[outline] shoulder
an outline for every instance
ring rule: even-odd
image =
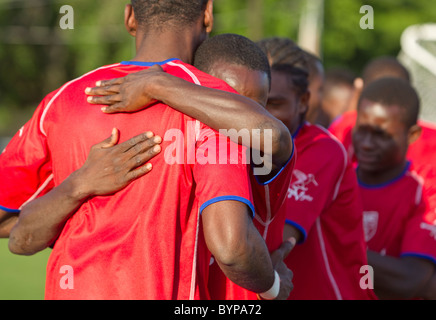
[[[326,129],[318,125],[306,124],[304,129],[301,133],[301,139],[303,150],[297,145],[297,151],[300,157],[302,152],[306,153],[307,151],[314,152],[318,153],[322,159],[341,160],[341,163],[346,162],[348,158],[347,153],[342,143]]]
[[[183,62],[179,60],[176,60],[169,62],[166,71],[176,76],[178,76],[199,85],[211,88],[223,90],[235,93],[237,93],[233,88],[224,81],[220,79],[214,77],[200,70],[189,64]]]
[[[405,182],[409,185],[414,195],[415,203],[417,205],[423,200],[424,178],[421,176],[416,172],[412,170],[407,170],[405,173],[404,178]]]

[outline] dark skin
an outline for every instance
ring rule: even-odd
[[[272,78],[271,89],[269,94],[266,109],[273,115],[284,123],[292,134],[296,133],[300,125],[304,123],[305,119],[305,115],[308,109],[308,103],[310,95],[308,92],[301,95],[298,94],[293,86],[292,81],[284,72],[273,70],[272,73]],[[285,224],[284,231],[284,240],[289,239],[296,239],[297,243],[303,239],[301,231],[289,224]]]
[[[156,65],[146,70],[135,73],[122,78],[97,82],[97,87],[87,88],[88,100],[91,104],[106,105],[101,110],[106,113],[131,112],[143,109],[156,101],[161,101],[217,130],[248,130],[250,136],[247,143],[239,137],[229,136],[233,141],[244,145],[249,148],[257,148],[266,155],[264,165],[270,167],[270,173],[266,175],[259,175],[260,181],[268,181],[278,172],[289,159],[292,153],[293,147],[290,134],[282,122],[278,121],[263,107],[266,103],[265,86],[269,86],[267,75],[255,70],[246,76],[246,67],[224,63],[228,68],[222,68],[220,62],[211,67],[210,74],[225,81],[241,94],[240,95],[198,86],[164,72],[160,66]],[[270,151],[263,148],[269,141],[273,142]],[[253,130],[261,128],[260,134],[252,134]],[[266,131],[261,129],[271,129],[271,135]]]
[[[405,155],[409,144],[416,140],[420,134],[420,129],[417,125],[407,128],[402,118],[402,109],[397,106],[387,106],[364,99],[359,106],[357,122],[353,132],[353,142],[355,153],[359,163],[358,176],[361,181],[369,185],[378,185],[391,180],[398,176],[405,169],[406,163]],[[368,262],[374,269],[375,292],[380,299],[410,299],[414,298],[435,299],[436,295],[435,276],[435,265],[429,260],[416,257],[393,257],[384,255],[368,250]]]
[[[117,146],[119,135],[118,129],[114,129],[110,137],[92,147],[88,156],[87,161],[83,167],[75,172],[62,184],[65,194],[69,198],[77,200],[76,204],[84,202],[88,197],[106,194],[110,194],[120,190],[128,184],[151,170],[151,164],[143,165],[153,157],[160,153],[160,143],[162,139],[159,137],[154,137],[153,133],[148,132],[136,137],[130,139],[122,144]],[[19,213],[9,213],[4,211],[0,211],[0,238],[9,238],[14,227],[13,239],[9,241],[13,252],[19,254],[32,254],[48,247],[53,239],[57,237],[58,231],[53,236],[53,231],[37,235],[33,234],[25,234],[21,227],[26,228],[24,218],[31,207],[27,206],[21,211],[19,220]],[[40,247],[36,248],[16,249],[19,247],[24,248],[24,245],[16,245],[15,241],[21,241],[20,238],[35,239],[40,243]],[[73,180],[75,186],[81,185],[81,189],[70,193],[74,189],[78,189],[70,185]],[[43,221],[42,217],[35,216],[33,219],[37,221]],[[52,216],[52,222],[57,220],[58,216]],[[32,225],[36,225],[34,221],[28,221]],[[65,216],[63,216],[60,220],[65,220]],[[20,225],[16,226],[18,221],[20,221]],[[47,228],[51,225],[47,223]],[[27,240],[26,244],[31,244]],[[100,168],[104,168],[103,172]]]
[[[224,80],[242,95],[240,96],[198,86],[165,73],[160,66],[155,66],[145,71],[135,73],[123,78],[100,82],[98,87],[86,89],[86,94],[97,94],[102,96],[90,96],[89,102],[95,104],[108,104],[103,111],[107,113],[124,112],[133,112],[144,108],[144,105],[149,105],[157,100],[162,100],[167,104],[172,106],[177,105],[178,111],[183,111],[218,130],[224,126],[229,129],[234,128],[238,130],[246,128],[257,128],[261,122],[265,127],[269,124],[280,128],[284,127],[263,109],[268,97],[269,83],[267,75],[259,71],[254,71],[238,65],[222,62],[211,67],[211,75]],[[292,282],[292,273],[286,266],[283,261],[295,244],[295,240],[289,237],[278,250],[271,254],[274,269],[279,272],[282,287],[287,289],[281,290],[278,299],[286,299],[293,287]],[[288,139],[286,147],[277,150],[273,157],[277,156],[274,165],[282,166],[290,157],[292,150],[292,145]],[[216,226],[216,222],[210,226]]]
[[[48,247],[58,238],[66,222],[87,199],[94,196],[107,196],[121,190],[133,181],[147,174],[152,168],[148,161],[160,153],[162,139],[150,132],[145,133],[117,145],[119,134],[118,130],[114,129],[111,136],[102,142],[97,144],[92,147],[85,163],[81,168],[74,172],[64,181],[44,196],[31,201],[22,208],[18,221],[11,230],[9,238],[9,248],[14,254],[31,255]]]
[[[237,284],[243,286],[247,289],[258,293],[268,291],[274,282],[273,263],[263,239],[255,228],[249,216],[249,208],[244,204],[233,201],[221,201],[207,207],[203,210],[202,217],[203,228],[206,242],[211,252],[227,277]],[[125,11],[125,24],[129,33],[136,38],[137,55],[134,59],[140,61],[160,61],[175,57],[190,64],[196,48],[208,35],[212,28],[213,22],[213,2],[209,1],[200,19],[192,25],[175,31],[170,28],[163,28],[142,30],[136,20],[131,5],[127,5]],[[78,198],[66,199],[63,191],[77,193],[74,188],[66,188],[41,197],[37,201],[47,201],[43,204],[30,202],[27,206],[33,205],[33,211],[24,217],[31,222],[31,215],[46,214],[48,210],[62,210],[66,217],[51,222],[51,228],[58,232],[67,218],[80,204]],[[24,235],[19,241],[14,237],[12,247],[22,251],[22,245],[26,249],[29,238]],[[286,298],[291,290],[290,286],[281,285],[278,298]],[[36,227],[32,224],[28,226],[33,230],[25,230],[26,234],[31,234]],[[217,230],[216,225],[223,225],[225,230]],[[83,195],[87,193],[82,191],[77,194]],[[156,42],[161,45],[156,47]],[[51,242],[46,240],[46,244]]]

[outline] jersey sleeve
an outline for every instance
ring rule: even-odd
[[[0,209],[9,212],[19,212],[21,207],[29,201],[48,192],[53,186],[51,158],[50,153],[48,149],[46,136],[41,131],[40,127],[45,108],[53,95],[53,93],[45,98],[37,108],[32,117],[13,137],[0,156],[0,175],[2,179],[0,186]]]
[[[346,155],[342,152],[335,141],[331,140],[331,143],[326,143],[322,142],[315,143],[301,153],[297,148],[298,157],[287,195],[285,208],[286,212],[286,223],[298,229],[303,235],[303,240],[299,242],[304,242],[309,232],[316,220],[321,214],[335,199],[348,163]]]
[[[434,207],[434,187],[428,184],[428,187],[424,188],[422,199],[417,206],[407,222],[405,234],[403,238],[401,250],[401,256],[413,256],[428,259],[436,264],[436,211]]]
[[[248,206],[254,215],[254,209],[250,182],[249,177],[249,168],[247,160],[247,149],[240,145],[234,143],[224,136],[202,124],[201,134],[198,140],[196,151],[196,159],[193,172],[196,183],[196,197],[198,198],[200,206],[200,214],[208,206],[214,203],[231,200],[242,202]]]

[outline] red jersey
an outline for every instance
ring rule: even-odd
[[[329,132],[333,134],[344,146],[351,160],[354,158],[354,152],[352,142],[352,131],[356,123],[357,115],[357,111],[353,110],[352,111],[348,111],[344,113],[340,116],[336,118],[328,128]]]
[[[361,275],[360,270],[362,266],[367,265],[366,245],[364,239],[362,215],[362,206],[355,172],[341,143],[323,128],[306,123],[301,127],[296,136],[295,141],[298,157],[295,167],[285,206],[287,223],[297,228],[304,235],[304,240],[296,246],[285,261],[294,274],[293,282],[294,288],[290,295],[289,300],[353,300],[376,299],[372,290],[361,289],[360,284]]]
[[[434,215],[428,213],[425,202],[422,196],[424,179],[411,170],[409,164],[404,172],[398,177],[381,185],[369,186],[359,182],[364,208],[364,222],[365,236],[369,250],[395,257],[412,256],[428,259],[436,264],[436,228]]]
[[[419,120],[418,124],[422,129],[420,137],[413,143],[409,145],[407,157],[413,164],[414,169],[422,176],[421,172],[426,172],[429,166],[435,166],[436,162],[436,125],[431,123]],[[355,161],[354,156],[354,152],[352,142],[352,131],[355,125],[357,117],[357,111],[350,111],[345,113],[331,124],[329,131],[342,142],[351,158]]]
[[[423,177],[425,182],[423,192],[424,196],[424,200],[427,204],[427,217],[434,216],[434,221],[436,221],[436,125],[419,119],[418,124],[422,129],[420,137],[413,143],[409,145],[408,151],[406,157],[411,163],[411,171],[416,171],[417,174]],[[355,162],[354,152],[352,144],[352,130],[355,124],[357,116],[357,111],[351,111],[346,113],[331,125],[329,131],[339,139],[344,145],[347,150],[350,157]]]
[[[253,170],[250,171],[251,183],[255,209],[255,217],[254,224],[264,239],[270,252],[277,250],[283,242],[283,231],[285,223],[285,212],[279,209],[283,206],[286,196],[296,159],[295,150],[294,146],[292,156],[288,161],[273,178],[268,181],[263,183],[259,181],[253,173]],[[235,284],[225,277],[216,262],[211,265],[209,284],[211,298],[215,300],[257,300],[257,295],[253,292],[249,291]]]
[[[114,127],[120,130],[120,143],[147,130],[163,137],[162,154],[151,160],[153,170],[112,196],[91,198],[69,219],[54,246],[47,264],[46,299],[205,299],[209,297],[206,286],[210,256],[202,233],[200,216],[203,209],[213,203],[226,200],[242,201],[254,211],[244,148],[237,147],[236,164],[231,164],[236,154],[229,154],[227,164],[223,164],[221,150],[235,150],[230,141],[199,122],[161,103],[134,114],[103,114],[98,107],[88,104],[84,92],[86,87],[94,86],[97,80],[117,78],[145,69],[156,63],[124,62],[120,64],[102,67],[66,84],[43,100],[32,118],[12,140],[0,158],[0,171],[3,181],[0,191],[0,205],[16,210],[46,187],[58,185],[85,162],[91,146],[105,139]],[[235,92],[226,84],[176,59],[160,63],[166,72],[200,85]],[[64,270],[72,270],[72,281],[66,287]]]

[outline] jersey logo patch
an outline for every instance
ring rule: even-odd
[[[305,201],[312,202],[314,198],[306,193],[309,189],[308,187],[312,184],[317,187],[318,184],[313,174],[307,174],[307,175],[303,172],[299,170],[295,169],[293,172],[294,179],[295,181],[291,183],[290,188],[289,186],[288,191],[287,198],[289,199],[293,198],[297,201]]]
[[[376,233],[378,225],[379,215],[380,214],[376,211],[364,211],[363,214],[363,222],[365,237],[365,241],[367,242],[373,238]]]

